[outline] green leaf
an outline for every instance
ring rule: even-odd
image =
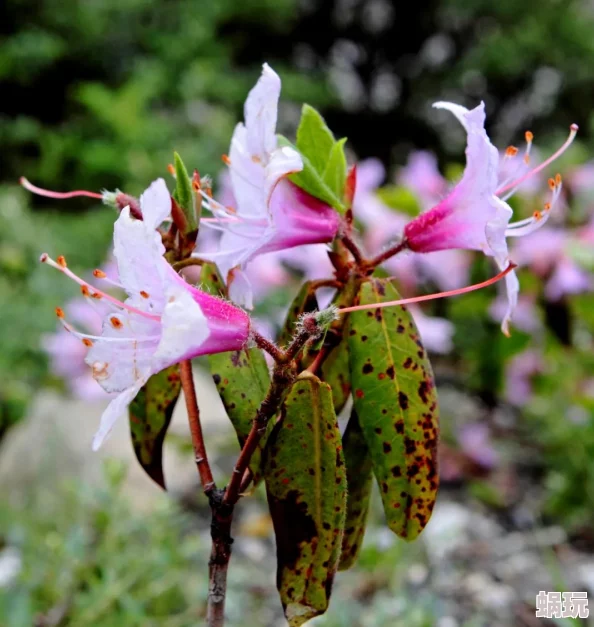
[[[296,325],[302,315],[316,310],[318,306],[316,295],[311,281],[306,281],[302,286],[290,305],[283,327],[279,335],[278,342],[279,346],[284,346],[288,344],[294,336],[296,332]]]
[[[177,202],[185,217],[187,222],[186,233],[190,233],[197,230],[199,216],[196,215],[196,210],[191,181],[186,168],[179,154],[174,151],[174,166],[176,178],[176,187],[173,194],[173,198]],[[196,203],[200,212],[201,203]]]
[[[181,389],[181,384],[178,365],[174,365],[152,376],[142,388],[130,405],[129,410],[129,422],[134,451],[140,464],[147,474],[162,488],[166,489],[162,466],[162,451],[164,439]]]
[[[296,135],[296,145],[299,152],[306,156],[314,169],[318,172],[324,172],[327,163],[336,141],[332,133],[326,124],[323,118],[316,109],[307,104],[303,104],[300,121]]]
[[[338,415],[346,403],[351,391],[351,387],[348,352],[348,343],[344,338],[330,353],[323,363],[321,368],[322,380],[328,383],[332,390],[333,401],[335,410]]]
[[[339,570],[347,570],[354,564],[358,556],[364,536],[372,488],[373,468],[370,452],[364,437],[356,411],[353,411],[342,439],[347,475],[347,509]]]
[[[282,409],[282,421],[276,427],[270,438],[264,467],[269,505],[275,531],[277,548],[277,585],[286,617],[291,627],[298,627],[310,619],[325,612],[328,606],[331,589],[339,558],[343,532],[346,503],[346,476],[339,431],[329,386],[308,373],[300,377],[289,392]]]
[[[343,214],[347,210],[344,203],[346,176],[346,158],[344,152],[344,145],[347,139],[336,141],[321,115],[312,107],[306,104],[303,108],[294,147],[286,138],[279,136],[279,144],[291,146],[300,153],[303,161],[303,169],[299,172],[290,175],[289,179],[303,190],[327,203]]]
[[[344,198],[345,183],[347,176],[347,164],[344,147],[347,140],[344,138],[334,144],[331,150],[324,170],[323,179],[326,184],[332,191],[337,198]]]
[[[388,524],[395,533],[408,540],[415,539],[428,522],[435,502],[438,485],[437,462],[438,420],[437,399],[431,366],[421,342],[413,319],[405,307],[389,307],[352,312],[349,317],[348,324],[349,357],[355,407],[372,458],[374,474],[379,485]],[[360,304],[373,304],[398,299],[400,295],[390,282],[378,279],[370,279],[362,284],[356,301]]]
[[[210,371],[224,406],[236,432],[240,445],[243,445],[249,433],[258,408],[264,399],[268,390],[270,379],[268,368],[263,354],[257,347],[238,351],[214,354],[208,356]],[[267,440],[266,436],[261,439],[249,465],[254,477],[254,485],[259,481],[261,474],[261,456]],[[273,421],[269,422],[269,432],[273,427]]]
[[[379,189],[376,194],[384,204],[396,211],[404,213],[412,217],[418,216],[421,211],[421,206],[417,197],[411,190],[405,187],[393,185],[389,185]]]

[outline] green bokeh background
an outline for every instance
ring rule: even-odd
[[[429,0],[405,5],[385,0],[242,0],[148,2],[143,0],[4,0],[0,14],[0,438],[26,415],[40,387],[64,388],[50,371],[39,338],[55,329],[53,308],[74,296],[73,287],[56,274],[38,266],[39,253],[65,254],[73,268],[81,272],[102,264],[109,246],[114,214],[86,199],[58,202],[32,197],[17,185],[20,175],[51,189],[121,189],[136,195],[165,170],[176,149],[188,166],[216,177],[246,94],[267,60],[284,79],[279,131],[291,137],[304,100],[321,109],[336,136],[348,136],[352,159],[379,156],[392,173],[414,148],[428,148],[438,154],[443,171],[461,159],[460,136],[432,119],[429,104],[443,98],[471,105],[483,98],[489,113],[489,131],[501,147],[516,140],[530,126],[542,147],[556,145],[571,121],[580,123],[580,143],[560,167],[586,161],[592,153],[594,86],[594,14],[586,0],[529,2],[466,0]],[[66,600],[70,604],[59,625],[197,625],[205,587],[206,540],[192,534],[198,524],[205,531],[204,506],[164,505],[148,524],[119,494],[121,467],[106,467],[106,488],[89,494],[84,485],[53,486],[51,499],[38,485],[0,506],[0,547],[19,547],[25,564],[17,584],[0,591],[0,625],[25,626]],[[494,430],[504,458],[538,493],[533,526],[558,525],[589,555],[594,547],[594,404],[587,384],[593,372],[594,298],[589,294],[561,303],[561,313],[542,304],[547,366],[535,383],[533,400],[516,417],[515,428]],[[507,341],[487,314],[492,295],[480,293],[433,307],[457,324],[454,355],[436,361],[437,378],[481,403],[487,414],[503,407],[502,385],[504,368],[512,356],[536,341],[520,332]],[[325,625],[433,625],[440,615],[439,601],[428,588],[410,600],[404,593],[406,564],[423,559],[421,549],[397,544],[383,553],[369,544],[355,573],[344,576],[349,591],[370,585],[369,595],[333,605]],[[249,587],[250,565],[239,555],[232,585],[231,624],[279,624],[275,596]],[[461,499],[499,518],[511,511],[499,485],[487,477],[471,477],[445,489],[443,498]],[[584,224],[594,205],[583,200],[572,205],[569,222]],[[455,413],[444,415],[444,442],[455,448]],[[477,280],[487,277],[491,267],[477,260],[472,273]],[[398,615],[387,602],[386,597],[404,598]],[[370,535],[381,532],[382,519],[376,510]],[[543,290],[533,276],[522,278],[537,294]]]

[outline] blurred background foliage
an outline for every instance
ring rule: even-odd
[[[72,286],[36,263],[41,251],[66,255],[74,270],[85,272],[105,261],[114,215],[84,198],[60,203],[32,197],[17,186],[20,175],[50,189],[121,189],[136,195],[155,177],[163,175],[175,149],[189,166],[216,177],[246,94],[267,60],[284,79],[280,131],[290,137],[298,121],[300,102],[317,105],[337,136],[348,136],[353,158],[380,157],[391,175],[413,149],[429,149],[438,155],[442,171],[458,174],[463,135],[429,108],[433,100],[452,100],[471,106],[481,99],[486,102],[490,133],[499,146],[519,141],[526,127],[534,131],[540,147],[554,145],[572,121],[580,123],[580,144],[564,164],[585,161],[592,150],[594,86],[594,8],[585,0],[541,0],[538,5],[512,0],[429,0],[417,3],[397,3],[386,0],[236,0],[148,2],[144,0],[5,0],[0,6],[0,314],[0,437],[25,414],[34,392],[42,385],[61,385],[51,373],[40,340],[55,328],[52,309],[72,296]],[[454,352],[435,361],[439,382],[477,399],[496,440],[539,487],[536,520],[556,521],[591,549],[594,502],[594,408],[593,373],[594,299],[591,293],[552,304],[542,300],[542,282],[523,275],[538,300],[545,331],[537,337],[518,331],[507,341],[489,316],[492,294],[477,294],[433,305],[433,311],[455,323]],[[54,578],[60,556],[94,572],[116,554],[139,557],[138,533],[162,552],[135,563],[135,574],[148,568],[173,569],[174,578],[192,570],[203,554],[172,539],[185,533],[176,513],[166,513],[147,531],[137,519],[116,532],[136,540],[99,546],[66,515],[63,525],[48,502],[39,501],[3,511],[2,541],[32,547],[51,531],[56,534],[43,575],[27,570],[23,596],[10,600],[11,625],[28,625],[35,608],[52,606],[61,596],[46,582]],[[533,377],[531,398],[511,422],[501,419],[506,369],[514,355],[535,345],[543,354],[542,366]],[[185,614],[187,582],[175,594],[159,589],[151,618],[180,611],[178,621],[143,623],[144,609],[121,603],[128,624],[192,624]],[[473,499],[501,511],[512,498],[481,473],[466,485]],[[401,191],[389,188],[380,193],[387,204],[411,213],[418,205]],[[586,200],[571,206],[568,223],[584,224],[594,205]],[[67,512],[86,507],[75,489],[59,501]],[[89,610],[85,596],[76,612],[93,612],[114,593],[104,589]],[[446,408],[443,437],[446,448],[457,441]],[[491,271],[488,263],[474,262],[472,279],[481,280]],[[406,624],[434,624],[432,613],[411,616]],[[115,494],[99,513],[122,506]],[[97,619],[72,624],[115,624]],[[202,598],[193,585],[191,599]],[[140,579],[129,585],[152,586]],[[9,607],[0,600],[0,616]]]

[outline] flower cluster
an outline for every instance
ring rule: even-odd
[[[93,445],[96,449],[150,376],[175,363],[203,354],[237,350],[245,346],[254,330],[246,310],[273,288],[286,286],[295,271],[310,279],[325,279],[329,290],[354,263],[363,277],[376,267],[359,246],[353,225],[363,226],[362,242],[366,250],[383,258],[376,263],[398,279],[407,297],[417,292],[419,279],[428,278],[443,290],[458,290],[468,282],[469,261],[462,250],[477,250],[494,259],[500,270],[506,272],[507,301],[501,326],[506,335],[518,301],[519,281],[510,267],[511,261],[547,266],[549,295],[554,298],[564,289],[580,290],[591,278],[578,271],[564,252],[564,236],[552,230],[541,235],[555,254],[533,253],[538,246],[508,248],[508,239],[529,235],[544,225],[561,197],[561,176],[548,179],[551,199],[530,217],[512,222],[513,211],[507,201],[522,184],[531,181],[569,146],[578,128],[573,125],[567,142],[550,158],[531,170],[529,166],[533,135],[527,133],[525,154],[510,146],[501,156],[486,134],[484,104],[470,110],[456,104],[440,102],[434,106],[453,113],[467,134],[466,165],[462,178],[451,190],[437,168],[436,159],[428,153],[415,153],[399,175],[399,182],[415,190],[423,210],[414,220],[385,206],[375,192],[386,176],[382,165],[376,160],[363,161],[356,168],[356,187],[344,196],[350,201],[347,213],[342,215],[331,205],[294,184],[290,176],[305,169],[304,157],[297,149],[280,142],[276,134],[277,112],[281,86],[280,77],[266,64],[261,75],[245,102],[244,121],[235,127],[218,198],[194,176],[194,189],[208,215],[200,220],[200,233],[194,255],[196,263],[215,262],[226,283],[229,301],[211,295],[190,284],[185,278],[196,278],[190,266],[184,279],[165,257],[164,241],[176,235],[162,226],[174,220],[174,202],[162,178],[151,184],[138,201],[121,193],[100,195],[121,210],[114,226],[114,252],[118,276],[96,269],[94,278],[127,293],[123,301],[72,273],[62,256],[55,261],[45,254],[40,258],[77,282],[89,306],[101,315],[102,326],[98,335],[83,334],[66,321],[63,309],[56,310],[63,326],[88,351],[86,359],[94,378],[106,392],[116,394],[104,414]],[[447,320],[428,317],[418,308],[412,308],[423,338],[431,351],[449,351],[453,326]],[[337,263],[336,243],[342,241],[353,259]],[[400,241],[393,256],[379,254],[394,240]],[[99,196],[90,192],[51,193],[45,194],[62,198],[80,194]],[[23,185],[38,193],[43,192],[23,179]],[[591,231],[580,235],[587,242]]]

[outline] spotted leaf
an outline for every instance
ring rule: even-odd
[[[332,584],[337,568],[342,540],[346,502],[346,476],[340,437],[329,386],[307,372],[293,385],[282,407],[281,419],[271,435],[265,457],[264,469],[269,505],[275,531],[277,548],[277,585],[286,617],[291,627],[298,627],[310,619],[325,612],[328,606]]]
[[[162,465],[162,452],[164,439],[181,389],[181,384],[178,365],[174,365],[152,376],[143,387],[129,406],[129,422],[134,451],[140,464],[147,474],[162,488],[166,489]]]
[[[408,540],[415,539],[428,522],[435,502],[438,485],[437,461],[438,419],[437,399],[431,367],[412,317],[404,307],[389,307],[357,311],[350,314],[348,324],[349,357],[355,409],[359,417],[364,437],[370,450],[374,473],[379,485],[388,524],[395,533]],[[372,278],[361,285],[356,301],[360,304],[374,304],[397,299],[400,295],[389,281]]]
[[[240,445],[244,443],[248,435],[257,411],[268,390],[270,379],[268,368],[264,356],[260,350],[255,348],[237,351],[208,355],[208,360],[211,373],[224,406],[236,432]],[[263,437],[251,460],[250,467],[254,477],[254,484],[259,481],[261,474],[261,454],[267,438]],[[269,431],[273,427],[271,420]]]
[[[347,505],[344,536],[343,537],[339,570],[347,570],[355,563],[363,541],[371,494],[373,477],[371,455],[362,431],[357,413],[353,411],[342,439],[347,476]]]
[[[342,410],[346,403],[351,391],[350,377],[347,344],[347,340],[341,340],[338,345],[333,348],[328,356],[323,363],[321,369],[321,378],[331,386],[335,410],[337,414]]]

